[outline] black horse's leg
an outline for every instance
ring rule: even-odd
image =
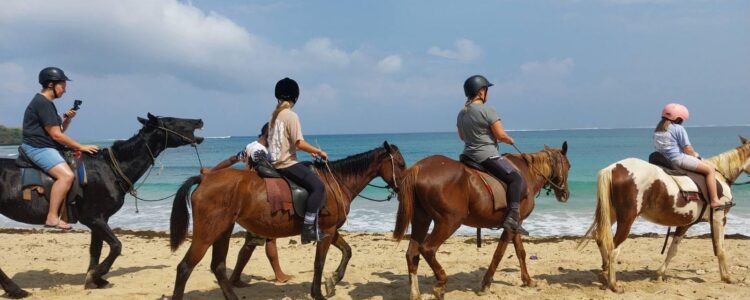
[[[17,299],[26,297],[30,294],[23,290],[15,283],[0,269],[0,284],[6,293],[6,296],[10,298]]]
[[[256,247],[253,241],[254,236],[248,232],[246,232],[244,245],[241,248],[238,254],[236,265],[230,278],[229,279],[233,286],[241,288],[248,287],[250,284],[241,281],[241,275],[243,270],[247,264],[253,253]]]
[[[93,269],[89,270],[86,277],[85,286],[86,289],[103,287],[110,283],[102,278],[102,276],[108,273],[117,256],[121,255],[122,247],[121,243],[116,237],[107,223],[105,219],[95,219],[91,224],[90,229],[92,230],[92,234],[96,235],[107,243],[110,249],[108,256],[100,264],[96,265]]]
[[[103,242],[103,240],[96,234],[92,230],[91,235],[91,239],[89,253],[90,251],[90,263],[87,272],[93,270],[99,263]]]
[[[221,235],[213,244],[212,254],[211,269],[215,276],[219,284],[226,299],[238,299],[236,294],[233,291],[232,286],[226,275],[226,258],[228,251],[230,239],[232,231],[232,227],[231,227]]]
[[[331,244],[334,232],[326,233],[327,235],[324,239],[318,242],[316,249],[316,255],[314,263],[314,276],[311,288],[311,294],[313,299],[318,300],[325,299],[322,293],[321,288],[322,275],[324,267],[327,254]]]

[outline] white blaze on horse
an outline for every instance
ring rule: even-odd
[[[697,197],[686,197],[685,191],[692,191],[696,185],[689,179],[670,176],[660,167],[636,158],[627,158],[602,169],[598,174],[598,202],[594,220],[585,237],[594,237],[602,255],[603,283],[612,290],[621,293],[622,289],[616,284],[615,263],[623,242],[625,241],[635,220],[638,216],[657,224],[677,227],[674,238],[671,244],[665,261],[657,271],[658,279],[662,279],[670,260],[675,256],[679,243],[689,228],[695,223],[710,220],[710,209],[703,209],[708,203]],[[750,175],[750,140],[740,136],[742,145],[708,159],[709,163],[713,164],[720,175],[716,177],[723,190],[722,203],[729,204],[732,199],[730,187],[743,172]],[[727,205],[726,209],[714,211],[712,222],[712,237],[716,256],[718,257],[720,274],[722,281],[731,283],[723,245],[726,214],[731,206]],[[616,232],[613,239],[611,226],[617,222]],[[581,245],[586,241],[582,240]]]

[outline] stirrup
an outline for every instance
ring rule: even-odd
[[[726,203],[725,204],[718,207],[711,207],[712,210],[715,211],[727,210],[736,205],[736,203],[732,201],[730,201]],[[710,207],[710,202],[709,205]]]

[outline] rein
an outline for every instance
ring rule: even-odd
[[[117,175],[123,179],[127,185],[127,188],[120,185],[123,190],[133,196],[135,200],[136,213],[139,213],[138,200],[146,202],[157,202],[166,200],[176,195],[176,193],[168,196],[157,199],[146,199],[142,198],[137,195],[138,190],[145,182],[148,178],[156,162],[156,158],[147,141],[144,140],[145,145],[151,160],[151,166],[148,170],[145,177],[137,187],[135,185],[126,175],[122,169],[111,147],[106,148],[110,157],[111,165],[110,165]],[[194,148],[201,168],[202,168],[202,164],[199,153],[197,149],[197,142],[175,131],[161,125],[157,126],[149,125],[145,125],[150,126],[166,131],[165,137],[164,148],[162,151],[166,150],[169,136],[169,132],[181,138],[188,143]],[[161,163],[161,168],[163,169],[163,163]],[[142,135],[140,138],[143,139]]]
[[[375,199],[364,196],[360,193],[355,195],[355,197],[360,197],[367,200],[375,202],[384,202],[389,201],[395,196],[396,192],[387,185],[385,186],[381,186],[373,185],[368,183],[367,185],[373,187],[383,189],[388,189],[390,192],[386,199]],[[397,180],[395,178],[395,160],[392,154],[388,152],[392,166],[392,177],[394,182],[395,188],[398,188]],[[324,163],[328,171],[332,176],[335,182],[340,190],[342,185],[340,185],[337,176],[333,173],[328,164],[327,159]],[[347,185],[343,185],[350,194],[355,194]]]

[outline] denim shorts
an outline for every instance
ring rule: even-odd
[[[698,158],[688,155],[684,154],[672,161],[673,164],[683,169],[691,171],[695,171],[699,165],[700,161]]]
[[[57,149],[51,148],[36,148],[26,144],[22,144],[21,147],[30,160],[31,160],[38,166],[48,173],[51,169],[61,163],[65,163],[65,161],[60,153]]]

